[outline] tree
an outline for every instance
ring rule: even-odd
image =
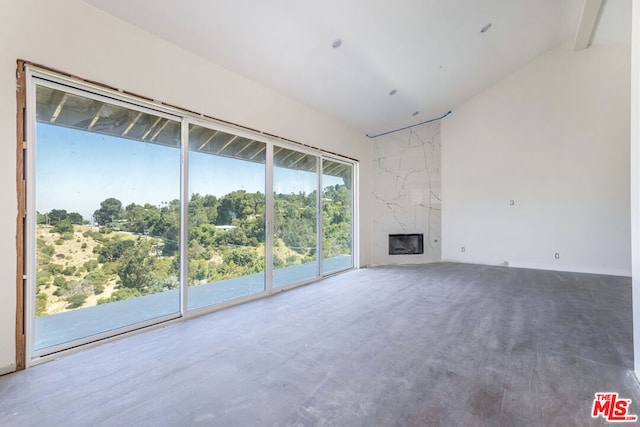
[[[82,225],[84,221],[82,215],[76,212],[72,212],[68,214],[67,218],[70,222],[71,224]]]
[[[180,234],[180,201],[177,199],[171,201],[168,205],[160,209],[160,217],[152,229],[152,235],[164,239],[163,255],[168,256],[175,254],[178,250],[178,245]]]
[[[110,223],[121,218],[122,212],[122,203],[118,199],[114,198],[108,198],[100,203],[101,208],[94,212],[94,218],[97,223],[102,226]]]
[[[118,260],[128,249],[132,248],[135,244],[133,240],[124,240],[120,238],[113,238],[113,239],[106,241],[104,245],[100,250],[98,260],[100,263],[113,262]]]
[[[204,205],[205,200],[199,193],[194,193],[191,197],[188,207],[189,217],[189,221],[190,227],[197,227],[203,224],[207,224],[209,220],[207,213],[207,209]]]
[[[49,224],[54,225],[60,221],[65,220],[68,216],[68,214],[66,210],[62,209],[63,210],[53,209],[46,215],[48,218]]]
[[[143,295],[148,288],[154,284],[154,274],[156,263],[156,258],[150,254],[153,252],[152,242],[148,239],[144,238],[139,238],[132,247],[130,247],[122,253],[116,268],[116,272],[120,278],[123,287],[139,290]]]

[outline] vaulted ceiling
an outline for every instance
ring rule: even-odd
[[[84,0],[89,3],[138,27],[241,75],[250,78],[341,120],[363,133],[371,135],[406,126],[442,115],[546,51],[564,43],[571,43],[583,20],[584,0],[325,0],[321,1],[281,0]],[[604,0],[591,37],[594,43],[613,43],[628,42],[630,38],[630,0]]]

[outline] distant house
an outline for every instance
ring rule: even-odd
[[[237,228],[237,226],[229,225],[216,225],[215,228],[218,229],[225,231],[226,231]]]

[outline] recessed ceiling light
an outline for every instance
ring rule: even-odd
[[[419,111],[416,111],[411,115],[416,116],[419,114]]]
[[[482,28],[480,31],[481,33],[485,33],[493,26],[491,25],[493,24],[489,23],[487,24],[483,27]]]
[[[336,39],[332,44],[332,46],[334,49],[340,47],[342,43],[342,40],[340,39]]]
[[[398,90],[394,89],[390,91],[389,94],[391,96],[396,94],[398,92],[396,91]]]

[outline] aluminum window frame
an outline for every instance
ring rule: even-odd
[[[17,160],[25,167],[26,192],[24,213],[26,226],[22,240],[22,252],[25,260],[23,273],[16,278],[25,285],[22,300],[24,315],[23,323],[25,339],[24,361],[17,360],[17,366],[30,367],[78,350],[88,348],[132,334],[206,314],[318,281],[325,277],[359,267],[359,161],[262,132],[236,125],[108,87],[97,83],[87,81],[26,62],[18,61],[24,68],[24,90],[25,112],[22,118],[26,144],[19,142],[20,146],[25,145],[24,158]],[[181,124],[180,135],[180,245],[179,249],[180,263],[180,299],[178,312],[38,350],[34,350],[35,330],[36,248],[36,174],[36,86],[43,86],[178,122]],[[265,291],[188,311],[188,279],[189,125],[196,125],[263,142],[266,146],[265,175]],[[317,276],[279,287],[273,288],[273,267],[274,207],[273,186],[274,150],[279,147],[316,156],[318,180],[317,195],[317,241],[318,267]],[[350,166],[352,175],[351,266],[328,272],[323,271],[322,189],[323,163],[325,159]]]

